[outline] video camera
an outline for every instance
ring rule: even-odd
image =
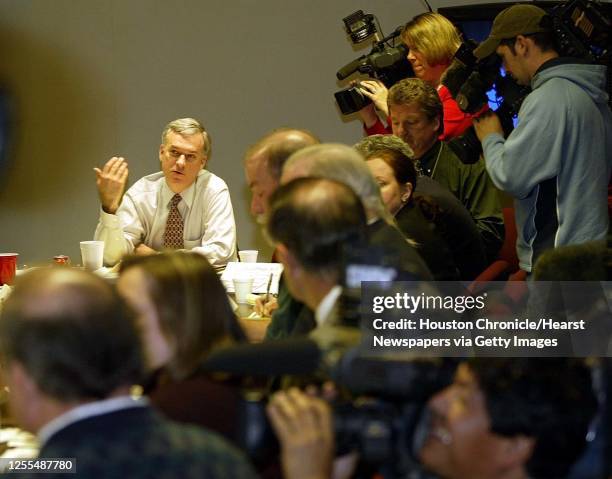
[[[456,53],[453,62],[442,77],[441,82],[447,87],[462,111],[472,114],[480,112],[487,104],[489,99],[486,93],[495,86],[496,100],[499,106],[496,111],[506,136],[513,130],[513,118],[518,112],[524,98],[530,92],[529,88],[520,86],[509,76],[502,76],[500,70],[502,61],[495,54],[478,61],[473,53],[476,46],[475,42],[468,41],[463,43]],[[477,162],[482,152],[482,146],[472,126],[462,135],[447,142],[449,146],[463,163],[469,164]]]
[[[518,112],[523,100],[530,90],[526,87],[520,87],[510,76],[502,76],[500,70],[501,62],[495,53],[478,61],[473,54],[476,43],[467,41],[459,48],[451,65],[442,77],[442,82],[449,90],[463,112],[474,114],[478,112],[488,103],[487,92],[494,87],[499,107],[496,111],[506,136],[513,130],[513,118]],[[612,23],[594,1],[571,0],[554,8],[543,20],[555,37],[555,49],[562,56],[573,57],[610,66],[612,62],[611,39]],[[483,148],[472,127],[462,136],[447,143],[464,163],[472,163],[478,160]],[[608,71],[608,93],[612,92],[610,71]]]
[[[415,456],[427,432],[425,406],[428,399],[451,382],[457,360],[387,352],[371,349],[366,335],[373,333],[361,305],[362,283],[368,280],[367,295],[391,295],[399,291],[397,281],[412,280],[416,288],[429,286],[422,282],[416,282],[413,274],[398,269],[396,256],[387,248],[364,244],[362,237],[344,243],[340,268],[343,291],[339,301],[339,319],[334,326],[320,326],[307,337],[247,345],[213,352],[203,367],[208,370],[246,376],[282,376],[294,386],[333,381],[340,391],[342,399],[334,402],[333,407],[337,454],[358,451],[360,463],[391,478],[404,478],[407,472],[419,469]],[[277,451],[277,443],[265,412],[267,391],[245,391],[238,423],[237,442],[257,465],[266,464]]]
[[[401,79],[413,75],[412,69],[406,58],[407,52],[406,46],[401,43],[396,45],[395,41],[401,34],[402,26],[398,27],[389,35],[383,38],[374,22],[376,18],[371,14],[364,14],[360,9],[343,19],[346,31],[354,44],[360,43],[373,36],[375,41],[369,54],[363,55],[347,64],[336,73],[338,80],[344,80],[356,72],[368,75],[381,81],[388,88]],[[371,103],[370,99],[364,95],[358,86],[352,86],[347,89],[339,91],[334,94],[337,104],[344,115],[354,113]]]
[[[336,441],[336,452],[341,455],[354,451],[359,453],[360,461],[366,467],[384,473],[385,477],[400,478],[419,468],[415,457],[427,434],[428,428],[425,404],[430,397],[450,383],[456,366],[456,360],[437,358],[408,358],[368,355],[360,345],[349,347],[346,338],[353,335],[342,328],[325,328],[318,337],[279,340],[268,344],[254,344],[219,351],[212,354],[205,363],[206,368],[213,371],[244,375],[266,375],[272,373],[299,377],[316,374],[334,382],[343,398],[332,403]],[[267,464],[277,452],[278,444],[265,413],[266,393],[261,391],[247,391],[244,396],[238,419],[237,443],[257,465]]]

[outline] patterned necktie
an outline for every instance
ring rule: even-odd
[[[177,206],[182,198],[179,194],[175,194],[171,199],[170,208],[165,229],[163,236],[163,247],[171,249],[181,249],[184,247],[183,238],[183,220]]]

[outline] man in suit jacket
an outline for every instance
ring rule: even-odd
[[[287,287],[292,297],[304,303],[314,314],[314,321],[306,327],[304,333],[315,327],[331,324],[335,321],[335,309],[341,293],[341,266],[344,246],[349,242],[358,241],[365,237],[366,221],[365,211],[358,196],[348,187],[340,182],[319,178],[298,178],[278,188],[270,197],[267,230],[269,237],[274,241],[278,257],[284,268],[284,276]]]
[[[25,429],[37,433],[41,447],[40,458],[70,458],[76,468],[76,476],[86,478],[146,477],[217,478],[233,477],[248,478],[256,477],[247,461],[221,438],[205,430],[176,424],[161,417],[150,408],[145,400],[130,395],[131,386],[140,380],[143,367],[142,351],[134,318],[112,287],[99,278],[83,271],[61,268],[44,268],[28,273],[18,281],[10,298],[6,301],[0,324],[0,348],[6,360],[5,379],[10,389],[9,404],[16,421]]]

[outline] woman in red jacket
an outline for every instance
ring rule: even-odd
[[[443,106],[444,130],[440,137],[441,140],[447,140],[460,135],[472,125],[472,115],[462,112],[446,87],[440,83],[440,79],[450,64],[461,43],[461,39],[454,25],[442,15],[435,13],[425,13],[417,16],[407,23],[402,32],[402,39],[409,50],[407,57],[412,66],[415,76],[429,83],[436,88]],[[385,127],[379,118],[376,109],[388,117],[387,96],[387,89],[379,80],[365,80],[360,82],[360,86],[364,94],[374,102],[359,112],[367,134],[391,134],[390,126]]]

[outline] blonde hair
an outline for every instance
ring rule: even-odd
[[[461,40],[458,32],[454,25],[445,17],[436,13],[424,13],[414,17],[411,21],[406,24],[402,32],[401,37],[408,47],[421,53],[430,65],[450,64],[454,55],[461,44]]]

